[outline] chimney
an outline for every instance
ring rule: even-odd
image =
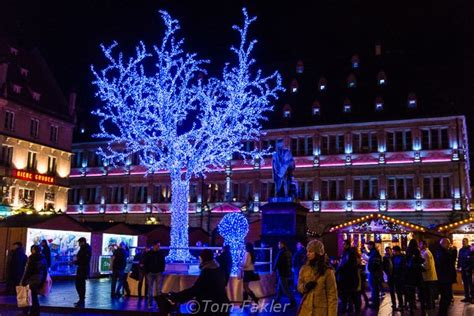
[[[76,92],[71,92],[69,96],[69,105],[68,103],[69,115],[71,116],[75,116],[76,106],[76,99],[77,95]]]

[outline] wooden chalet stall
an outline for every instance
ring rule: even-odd
[[[400,246],[402,249],[406,249],[408,242],[413,238],[420,239],[421,235],[427,232],[427,228],[382,214],[372,214],[356,218],[330,228],[329,232],[337,234],[337,242],[338,256],[342,255],[343,247],[343,241],[347,239],[351,240],[353,245],[360,248],[368,241],[374,241],[381,244],[379,251],[383,252],[383,249],[388,246],[392,247],[396,245]]]
[[[47,241],[51,249],[51,267],[50,272],[52,276],[70,276],[75,274],[76,267],[73,263],[73,257],[79,249],[78,240],[81,237],[85,237],[88,242],[91,243],[91,230],[86,226],[66,214],[19,214],[4,218],[0,223],[0,279],[5,281],[5,274],[8,251],[11,247],[13,243],[18,241],[23,243],[27,254],[30,254],[30,247],[35,244],[39,244],[43,239]]]

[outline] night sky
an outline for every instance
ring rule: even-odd
[[[375,43],[380,42],[385,51],[400,51],[409,56],[408,61],[426,73],[427,85],[434,83],[453,94],[453,105],[457,112],[468,115],[468,125],[472,129],[474,115],[473,102],[474,81],[473,42],[473,1],[452,0],[448,1],[380,1],[364,0],[288,1],[208,1],[80,0],[56,1],[52,0],[32,1],[2,0],[0,10],[0,34],[15,40],[25,47],[39,47],[66,95],[73,89],[77,90],[82,111],[87,113],[97,102],[93,99],[92,77],[89,68],[91,64],[102,66],[104,60],[98,44],[117,40],[125,51],[132,49],[140,39],[149,44],[159,42],[163,29],[158,10],[168,10],[172,16],[180,20],[187,50],[198,52],[202,58],[210,58],[217,67],[211,70],[219,70],[230,55],[228,47],[237,41],[237,37],[231,26],[241,21],[241,7],[246,6],[251,14],[259,17],[252,34],[260,40],[255,56],[265,69],[275,65],[300,59],[313,64],[324,64],[326,60],[373,49]]]

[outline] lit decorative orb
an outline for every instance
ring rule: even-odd
[[[249,231],[249,226],[248,222],[246,218],[243,214],[235,212],[236,213],[230,213],[225,215],[222,219],[218,226],[218,230],[220,235],[224,238],[224,245],[229,245],[230,247],[232,259],[232,274],[237,274],[239,265],[245,253],[245,238]]]

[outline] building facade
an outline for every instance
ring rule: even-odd
[[[71,145],[74,125],[75,95],[71,95],[69,104],[62,95],[58,86],[47,66],[38,51],[34,50],[30,51],[20,49],[3,41],[0,45],[0,54],[1,58],[0,67],[0,145],[1,202],[6,212],[17,211],[33,212],[42,210],[57,211],[66,211],[67,205],[68,178],[70,173]]]
[[[311,126],[296,128],[285,128],[266,130],[259,142],[243,144],[244,146],[263,148],[274,147],[276,140],[282,140],[291,149],[296,161],[294,176],[299,202],[309,209],[308,222],[310,230],[323,234],[329,231],[330,227],[351,218],[374,213],[382,213],[427,227],[445,222],[453,213],[468,212],[470,197],[468,146],[465,119],[462,115],[445,117]],[[110,167],[95,154],[101,142],[85,142],[73,144],[73,153],[68,213],[95,220],[115,219],[143,223],[148,216],[157,214],[163,223],[169,224],[170,188],[169,178],[166,171],[145,175],[145,171],[133,156],[124,167]],[[209,174],[205,179],[193,179],[190,191],[190,226],[202,226],[202,217],[211,216],[210,223],[207,228],[214,230],[220,217],[219,213],[240,209],[249,213],[256,221],[259,217],[259,209],[274,193],[271,159],[266,158],[251,166],[238,159],[233,159],[225,170]]]

